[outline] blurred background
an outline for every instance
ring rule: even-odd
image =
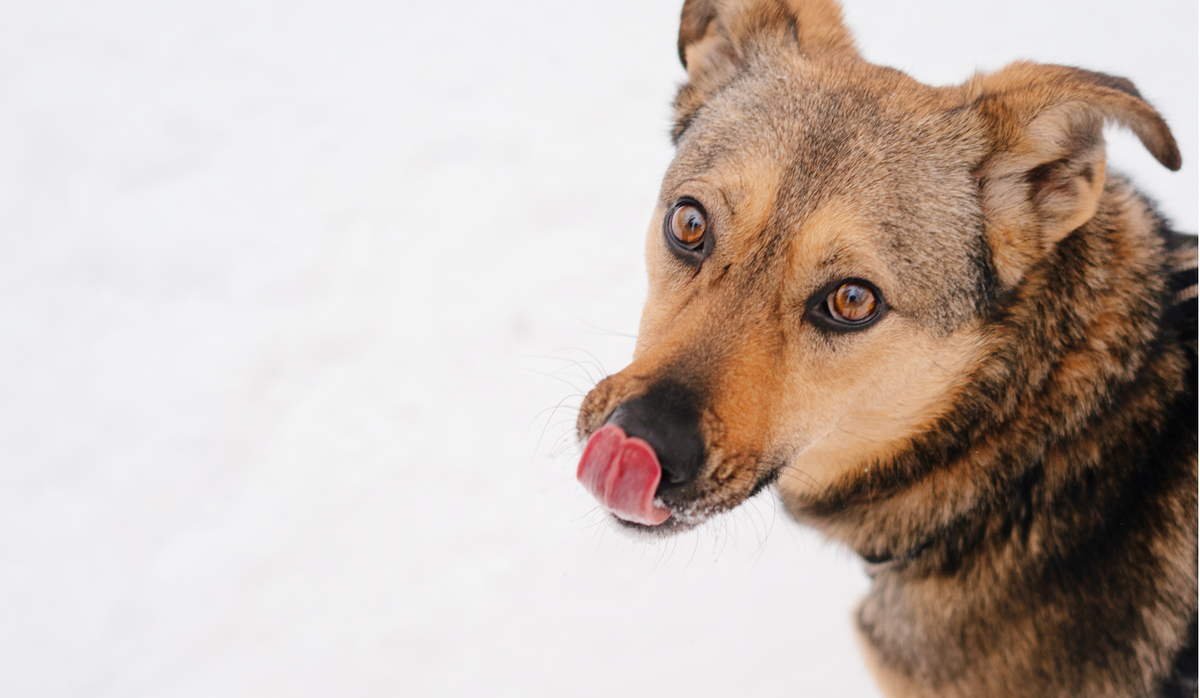
[[[680,0],[433,2],[243,0],[181,3],[10,0],[0,5],[0,696],[503,696],[752,695],[875,696],[853,640],[850,612],[869,583],[854,556],[785,519],[769,493],[702,530],[659,545],[632,541],[611,529],[575,480],[573,421],[581,394],[629,359],[645,287],[642,245],[660,176],[669,161],[670,100],[683,76],[675,46]],[[1197,5],[1176,0],[1113,2],[847,0],[846,16],[866,56],[938,85],[1020,58],[1072,64],[1130,77],[1174,127],[1185,169],[1169,174],[1127,134],[1112,133],[1109,164],[1132,174],[1183,230],[1195,232],[1197,215]]]

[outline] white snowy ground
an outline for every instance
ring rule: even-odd
[[[0,4],[0,696],[875,696],[853,642],[849,613],[868,583],[854,557],[785,520],[767,495],[706,530],[663,546],[635,543],[610,531],[574,478],[573,408],[592,381],[628,360],[644,289],[641,247],[658,179],[670,157],[668,104],[682,72],[674,55],[679,0],[496,2],[58,2],[11,0]],[[1021,57],[1077,64],[1131,77],[1173,125],[1185,156],[1184,172],[1163,171],[1127,135],[1115,139],[1110,161],[1134,174],[1184,229],[1196,230],[1197,8],[1187,1],[1044,4],[1037,1],[899,3],[851,0],[846,13],[868,57],[939,84]]]

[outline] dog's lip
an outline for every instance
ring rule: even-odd
[[[672,511],[657,499],[656,492],[662,477],[662,469],[653,448],[644,440],[626,435],[621,426],[609,424],[594,432],[587,442],[577,470],[577,479],[611,513],[624,521],[645,526],[658,526],[671,519]]]

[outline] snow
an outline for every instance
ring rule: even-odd
[[[787,520],[767,494],[702,531],[665,543],[635,542],[610,529],[574,477],[573,409],[594,380],[627,362],[645,288],[641,243],[659,179],[669,159],[669,101],[682,73],[674,51],[680,1],[539,2],[223,1],[181,3],[9,1],[0,7],[0,694],[8,696],[373,696],[876,695],[853,640],[850,613],[869,583],[854,556]],[[1127,134],[1114,134],[1109,161],[1133,174],[1185,230],[1196,230],[1197,7],[1169,0],[1129,4],[925,1],[919,9],[880,0],[849,0],[846,14],[868,58],[942,85],[1020,57],[1079,65],[1130,77],[1166,117],[1184,152],[1184,171],[1167,173]]]

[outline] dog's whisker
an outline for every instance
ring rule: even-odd
[[[543,428],[539,436],[534,452],[534,458],[536,458],[536,454],[540,451],[542,442],[558,408],[567,400],[576,396],[570,395],[565,397],[551,410],[551,414],[547,418],[546,424]],[[531,463],[533,462],[531,458]]]
[[[697,534],[693,534],[694,544],[693,550],[684,568],[685,570],[689,568],[699,548],[701,537]]]
[[[555,380],[556,380],[571,388],[573,391],[582,392],[583,389],[562,377],[527,367],[518,367],[522,370]]]
[[[615,331],[600,327],[585,320],[569,309],[568,312],[578,321],[592,329],[606,335],[615,336],[633,339],[636,339],[636,335],[622,332]]]
[[[547,375],[568,377],[573,378],[579,378],[585,380],[589,383],[589,390],[598,382],[592,375],[587,364],[579,362],[572,362],[548,373]],[[581,373],[567,373],[578,368]]]
[[[567,347],[559,350],[560,351],[577,351],[588,357],[600,370],[603,375],[608,375],[608,371],[606,370],[602,361],[592,352],[580,347]]]
[[[579,411],[579,407],[564,406],[565,401],[575,398],[583,399],[584,395],[576,393],[564,397],[555,405],[542,409],[533,416],[527,428],[527,432],[533,428],[535,422],[543,415],[550,411],[551,414],[548,420],[553,418],[553,413],[559,409],[565,409]]]
[[[586,373],[588,379],[594,386],[599,380],[592,375],[592,370],[597,371],[601,378],[606,375],[601,365],[596,361],[582,361],[565,357],[561,357],[549,355],[540,357],[530,357],[547,360],[563,362],[567,364],[562,370],[572,367],[578,367],[583,369]]]

